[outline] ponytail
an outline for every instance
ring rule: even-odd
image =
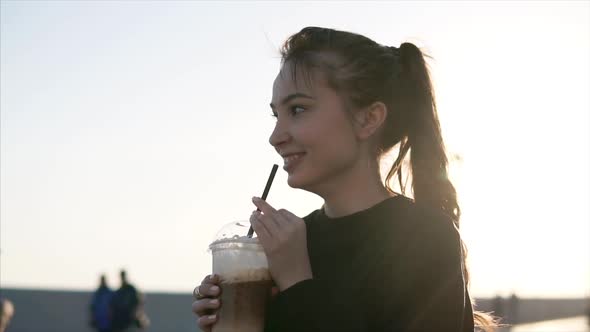
[[[412,188],[414,200],[417,204],[426,206],[442,211],[451,218],[456,228],[459,229],[459,222],[461,211],[458,203],[456,191],[448,176],[448,160],[444,143],[442,137],[432,85],[428,69],[422,53],[413,43],[403,43],[398,50],[399,71],[394,97],[401,113],[397,119],[402,122],[398,127],[405,126],[404,132],[401,132],[400,145],[398,156],[388,174],[386,180],[386,185],[389,191],[393,191],[389,186],[390,179],[397,173],[402,194],[405,190],[405,186],[402,182],[402,163],[409,150],[410,156],[410,168],[412,176]],[[480,312],[474,312],[474,321],[476,326],[486,331],[493,331],[496,324],[490,315]],[[467,286],[469,282],[469,276],[467,267],[465,263],[467,252],[465,244],[461,241],[463,260],[463,275]]]
[[[450,216],[457,227],[459,226],[460,212],[455,189],[448,178],[448,161],[437,114],[436,105],[429,73],[422,52],[414,45],[410,43],[403,43],[399,49],[399,63],[400,67],[399,86],[400,90],[398,95],[402,110],[406,115],[407,134],[406,150],[410,149],[410,161],[411,165],[413,197],[417,203],[433,207],[444,212]]]

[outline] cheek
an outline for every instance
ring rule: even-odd
[[[335,164],[339,164],[347,162],[356,155],[357,145],[352,132],[345,126],[334,124],[333,125],[324,126],[324,127],[314,132],[313,140],[314,140],[313,150],[315,158],[321,158],[326,163]],[[311,138],[313,136],[307,136]]]

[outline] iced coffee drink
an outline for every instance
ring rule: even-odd
[[[272,281],[269,273],[267,260],[262,247],[258,242],[258,238],[235,237],[216,240],[210,246],[213,257],[213,272],[221,277],[221,308],[218,314],[218,320],[213,326],[212,332],[263,332],[266,308],[271,295]]]

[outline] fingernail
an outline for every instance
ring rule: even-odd
[[[215,292],[219,290],[219,287],[217,286],[213,286],[212,285],[211,290]]]
[[[211,319],[215,319],[216,317],[216,315],[209,315],[208,318]]]
[[[214,299],[209,302],[212,304],[216,305],[220,302],[219,301],[218,299]]]

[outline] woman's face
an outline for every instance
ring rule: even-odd
[[[288,183],[291,187],[304,189],[312,192],[319,193],[332,183],[336,183],[353,167],[359,156],[359,148],[352,123],[342,100],[333,89],[329,88],[320,75],[312,75],[311,84],[307,84],[301,71],[297,72],[297,82],[293,80],[291,65],[287,62],[282,68],[274,83],[271,107],[277,120],[274,130],[269,138],[269,142],[284,159],[284,168],[288,174]]]

